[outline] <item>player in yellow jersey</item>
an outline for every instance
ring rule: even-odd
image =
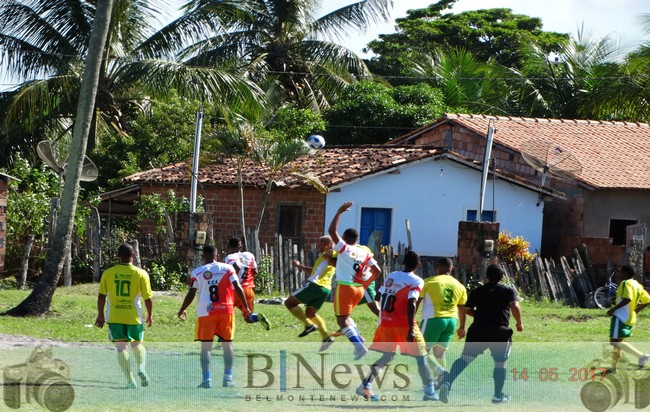
[[[127,388],[137,388],[132,376],[128,348],[129,342],[138,367],[138,374],[142,386],[148,386],[149,382],[145,369],[146,350],[142,344],[144,332],[140,299],[143,298],[147,310],[146,323],[149,328],[152,324],[152,292],[149,277],[146,271],[133,265],[135,253],[133,247],[125,243],[118,248],[118,256],[121,263],[108,269],[103,273],[100,281],[97,305],[98,312],[95,324],[101,329],[107,322],[109,330],[109,339],[114,342],[117,349],[118,362],[127,379]]]
[[[321,236],[316,245],[319,256],[314,263],[313,267],[303,265],[297,260],[292,261],[293,266],[306,273],[312,273],[306,284],[294,292],[285,302],[287,309],[299,320],[303,323],[304,329],[297,337],[303,337],[317,330],[321,336],[322,344],[320,351],[326,350],[334,342],[334,338],[329,336],[324,319],[316,313],[331,294],[331,282],[335,272],[335,253],[332,249],[333,245],[331,236]],[[306,306],[304,311],[298,306],[302,303]]]
[[[429,365],[435,376],[441,376],[446,365],[445,358],[445,353],[451,341],[457,325],[458,317],[458,306],[467,303],[467,292],[465,287],[451,275],[453,264],[451,259],[445,257],[438,260],[436,266],[436,275],[430,277],[425,280],[418,304],[422,306],[422,322],[420,327],[427,346],[427,354],[433,352],[434,358],[428,357]]]
[[[650,358],[650,355],[641,352],[628,343],[622,341],[624,339],[631,336],[633,326],[636,324],[637,313],[646,307],[650,302],[650,296],[640,283],[633,279],[634,275],[634,271],[631,266],[623,265],[618,273],[620,281],[617,289],[616,300],[616,305],[606,312],[610,316],[612,316],[610,328],[610,343],[614,346],[614,350],[612,362],[612,368],[608,371],[611,373],[615,372],[623,350],[638,358],[638,365],[639,369],[643,368]]]

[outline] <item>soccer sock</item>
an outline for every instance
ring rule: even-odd
[[[144,346],[145,345],[139,344],[137,345],[132,347],[133,352],[136,363],[138,366],[138,371],[143,373],[145,372],[146,356],[146,350]]]
[[[248,322],[250,323],[254,323],[259,321],[259,317],[257,313],[251,313],[251,314],[248,318]]]
[[[308,327],[314,324],[309,320],[307,318],[304,312],[300,306],[296,306],[292,308],[291,307],[290,311],[294,317],[295,317],[303,323],[305,327]]]
[[[342,329],[341,332],[345,334],[349,341],[353,343],[356,346],[363,346],[363,344],[357,332],[354,328],[348,326],[348,327]]]
[[[633,355],[638,358],[640,358],[644,354],[638,350],[631,345],[625,342],[619,342],[618,345],[622,350]]]
[[[426,360],[429,368],[434,376],[437,376],[438,372],[436,372],[443,368],[442,367],[438,362],[438,358],[435,358],[433,355],[430,354],[426,355]]]
[[[200,356],[200,362],[202,371],[202,375],[203,381],[207,381],[207,380],[211,379],[211,350],[206,350],[202,348]],[[202,343],[205,344],[205,342]]]
[[[505,368],[497,368],[495,367],[493,371],[494,389],[494,397],[501,397],[503,394],[503,389],[505,381],[506,373]]]
[[[232,374],[232,368],[225,368],[224,371],[224,375],[227,376],[231,376]]]
[[[352,318],[348,318],[348,323],[349,327],[353,328],[358,336],[361,336],[361,334],[356,324]]]
[[[317,314],[315,314],[311,319],[311,320],[318,328],[318,332],[320,333],[322,340],[326,340],[329,336],[324,319]]]
[[[117,352],[118,362],[120,367],[123,372],[129,383],[133,383],[133,379],[131,374],[131,370],[130,359],[128,351],[124,350],[125,351]]]
[[[433,381],[432,377],[431,370],[428,366],[426,356],[419,356],[416,357],[418,372],[421,378],[424,388],[426,389],[433,386]]]
[[[468,363],[466,360],[461,357],[456,360],[452,365],[447,381],[448,381],[451,385],[454,381],[466,367],[467,367]]]

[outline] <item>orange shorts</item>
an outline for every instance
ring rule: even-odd
[[[415,340],[412,342],[407,342],[408,327],[387,327],[379,325],[376,330],[372,343],[368,349],[381,352],[395,353],[398,347],[401,354],[417,357],[426,355],[426,345],[423,337],[417,325],[414,325]]]
[[[250,312],[254,312],[254,303],[255,293],[253,288],[243,288],[244,295],[246,299]],[[238,295],[235,292],[234,297],[234,306],[243,312],[244,310],[244,306],[241,301]]]
[[[337,284],[334,297],[334,311],[336,316],[349,316],[362,298],[364,294],[364,290],[363,286],[357,286]]]
[[[233,313],[227,313],[223,314],[217,314],[198,318],[195,327],[195,341],[213,341],[216,335],[222,341],[228,342],[233,340],[235,335],[235,317]]]

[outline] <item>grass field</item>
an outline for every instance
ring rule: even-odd
[[[147,367],[152,383],[149,387],[132,390],[122,389],[125,383],[117,365],[114,349],[107,341],[106,331],[92,326],[96,315],[96,285],[82,285],[69,288],[58,288],[49,315],[27,319],[0,317],[0,333],[52,339],[64,342],[53,346],[54,357],[62,359],[69,367],[75,396],[71,410],[85,411],[233,409],[299,411],[312,410],[429,408],[487,410],[585,410],[579,394],[588,383],[595,404],[609,406],[613,401],[599,398],[613,386],[619,385],[615,397],[622,398],[614,410],[634,410],[635,380],[650,381],[643,371],[633,371],[633,365],[627,365],[617,379],[602,376],[597,368],[608,364],[603,358],[609,322],[604,310],[571,308],[549,303],[522,301],[525,331],[514,335],[514,349],[507,366],[506,391],[514,396],[508,405],[492,405],[492,359],[481,355],[466,371],[453,387],[449,404],[422,402],[421,385],[413,359],[398,356],[386,371],[381,384],[375,384],[375,392],[383,397],[380,403],[371,403],[354,397],[354,389],[378,355],[372,352],[360,361],[353,361],[351,344],[341,338],[324,354],[318,354],[319,341],[317,332],[303,339],[296,338],[302,327],[282,305],[257,305],[256,310],[264,313],[273,321],[273,329],[267,332],[259,325],[247,325],[238,318],[235,369],[235,387],[224,389],[219,386],[223,366],[219,350],[215,351],[212,365],[215,387],[211,389],[196,389],[200,376],[198,344],[193,342],[193,321],[179,321],[175,316],[184,295],[155,295],[154,300],[154,325],[146,331]],[[24,362],[36,345],[32,342],[2,347],[1,368]],[[649,312],[642,312],[632,342],[645,351],[650,351]],[[364,336],[371,341],[377,319],[364,307],[358,307],[353,315]],[[0,313],[20,302],[28,292],[0,291]],[[448,353],[449,364],[459,355],[463,343],[454,340]],[[335,324],[331,306],[327,304],[321,312],[330,327]],[[33,402],[23,406],[20,410],[44,410]]]

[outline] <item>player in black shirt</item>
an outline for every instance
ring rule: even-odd
[[[494,391],[493,403],[504,403],[509,400],[509,396],[502,393],[506,375],[505,364],[509,356],[511,347],[511,339],[513,332],[509,325],[510,313],[515,317],[517,331],[523,331],[520,306],[518,302],[516,290],[500,283],[504,275],[502,270],[496,265],[490,265],[487,269],[487,283],[471,291],[465,305],[459,307],[459,327],[457,332],[460,339],[466,337],[466,341],[461,357],[454,362],[449,373],[442,374],[439,396],[442,402],[448,402],[448,396],[452,383],[475,358],[489,348],[495,364],[493,371]],[[465,332],[466,315],[473,316],[474,320],[469,329]]]

